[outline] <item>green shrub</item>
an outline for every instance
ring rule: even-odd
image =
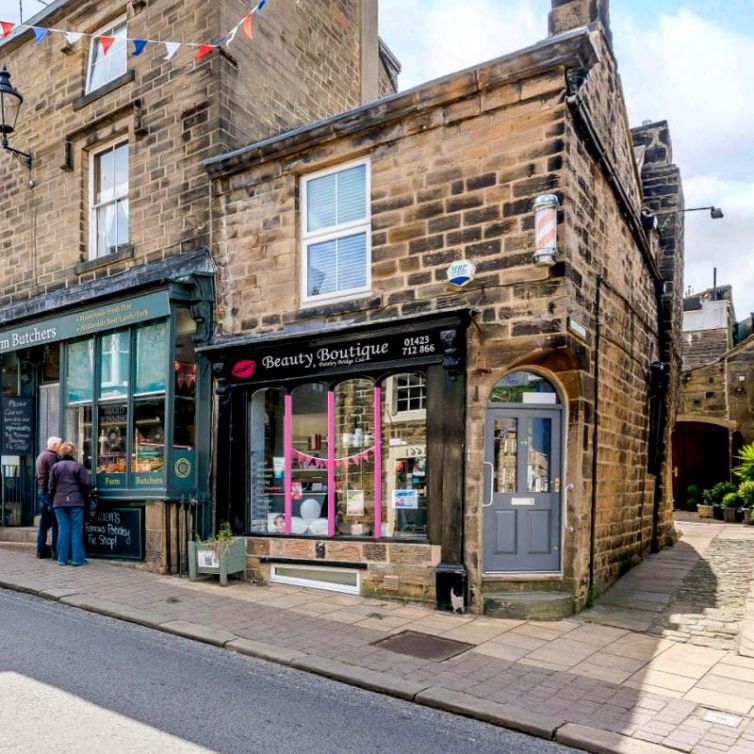
[[[742,497],[745,507],[750,508],[754,508],[754,481],[748,480],[741,483],[738,490],[739,495]]]
[[[693,498],[697,497],[699,493],[699,489],[697,485],[692,484],[687,487],[686,491],[688,498]]]
[[[736,484],[729,482],[719,482],[711,488],[706,490],[702,494],[703,501],[707,505],[713,505],[720,504],[725,495],[736,491]]]
[[[696,509],[697,506],[699,502],[697,498],[688,498],[686,502],[686,504],[687,508],[692,509]]]
[[[749,443],[741,448],[739,455],[735,457],[741,461],[740,465],[734,469],[734,473],[740,480],[754,480],[754,443]]]
[[[743,502],[743,498],[741,496],[738,492],[730,492],[725,495],[722,500],[722,506],[728,508],[736,508],[741,506]]]

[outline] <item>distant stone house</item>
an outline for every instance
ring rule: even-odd
[[[680,405],[673,433],[674,500],[682,507],[688,498],[698,496],[687,491],[692,485],[702,490],[729,478],[737,451],[744,444],[754,442],[754,338],[752,334],[752,317],[737,323],[732,298],[732,286],[726,285],[687,295],[684,299],[683,335],[682,339],[683,367],[679,399]]]
[[[198,353],[213,364],[216,395],[214,482],[215,517],[247,537],[250,564],[257,578],[384,596],[435,601],[441,606],[511,616],[555,617],[572,613],[648,552],[673,540],[668,443],[680,370],[683,196],[666,125],[660,121],[629,132],[610,36],[606,0],[553,1],[549,38],[529,48],[206,160],[213,194],[213,255],[218,268],[217,333]],[[455,277],[468,279],[463,288],[448,281]]]

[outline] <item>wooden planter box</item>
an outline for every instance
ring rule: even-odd
[[[697,512],[700,518],[713,518],[713,506],[702,504],[697,505]]]
[[[201,574],[219,575],[221,586],[227,586],[229,574],[242,573],[246,581],[246,543],[244,539],[235,539],[227,544],[213,544],[193,542],[189,542],[189,576],[191,580],[196,580],[197,576]]]

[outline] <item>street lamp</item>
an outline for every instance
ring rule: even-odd
[[[711,206],[706,206],[704,207],[685,209],[684,212],[689,212],[709,210],[711,219],[724,219],[724,214],[721,208]]]
[[[8,136],[14,132],[19,112],[24,98],[10,83],[10,75],[5,64],[0,72],[0,146],[12,156],[31,170],[32,166],[32,155],[15,149],[9,145]]]

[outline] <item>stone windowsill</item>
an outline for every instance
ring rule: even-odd
[[[122,245],[117,252],[98,258],[82,262],[76,265],[75,272],[81,274],[110,264],[128,259],[133,258],[134,254],[134,247],[131,245]]]
[[[72,105],[74,111],[80,110],[88,105],[92,102],[108,94],[135,79],[135,72],[132,68],[124,74],[110,81],[98,88],[77,98]]]

